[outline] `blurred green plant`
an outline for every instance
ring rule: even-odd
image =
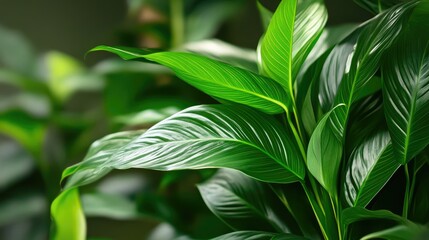
[[[210,56],[180,51],[158,51],[125,47],[98,46],[90,51],[111,51],[126,60],[154,62],[169,68],[184,81],[219,100],[222,104],[202,105],[188,108],[162,121],[143,133],[134,131],[115,133],[95,142],[82,162],[68,168],[63,172],[62,179],[67,180],[65,191],[58,198],[100,179],[113,170],[142,169],[169,171],[192,169],[221,168],[211,179],[197,186],[208,208],[231,228],[232,232],[213,239],[425,239],[429,231],[427,178],[428,167],[427,146],[429,142],[429,126],[426,120],[428,110],[429,58],[429,34],[421,31],[428,18],[429,0],[401,2],[391,7],[380,1],[366,1],[387,7],[379,8],[375,17],[357,27],[326,28],[327,13],[322,0],[300,1],[281,1],[275,12],[271,13],[260,3],[259,8],[267,28],[258,48],[258,60],[249,68],[242,64],[244,54],[239,54],[233,59],[218,55]],[[200,237],[183,231],[165,230],[157,232],[156,239],[189,238]],[[59,230],[68,221],[60,216],[68,207],[57,205],[53,217]],[[175,228],[175,222],[157,212],[159,217]],[[141,207],[150,206],[157,201],[147,199]],[[209,226],[205,230],[214,237],[217,233]],[[76,226],[75,231],[80,232],[82,227]]]
[[[49,205],[61,189],[59,181],[63,170],[83,157],[90,143],[102,136],[112,132],[127,130],[146,129],[158,122],[188,107],[201,102],[212,102],[210,98],[176,79],[170,70],[154,64],[105,60],[90,68],[63,53],[53,51],[40,55],[22,35],[0,26],[0,238],[9,239],[46,239],[49,227]],[[82,209],[90,219],[88,223],[96,228],[108,219],[115,221],[137,221],[148,226],[148,232],[157,226],[160,220],[168,219],[179,230],[187,233],[192,232],[204,237],[204,231],[193,230],[200,225],[209,225],[220,234],[226,232],[226,227],[205,209],[202,201],[194,190],[194,184],[212,176],[212,171],[164,173],[147,172],[143,174],[130,171],[124,174],[113,174],[104,181],[81,190],[82,205],[76,201],[77,191],[70,191],[52,204],[51,212],[56,215],[60,206],[69,205],[70,213],[57,213],[70,222],[70,226],[58,230],[58,237],[65,240],[82,219],[76,211]],[[183,1],[170,7],[168,1],[130,1],[130,11],[127,25],[119,33],[122,42],[136,46],[143,44],[168,49],[173,48],[202,53],[223,58],[227,55],[233,61],[240,61],[241,56],[236,60],[236,55],[245,54],[244,64],[254,64],[256,52],[237,48],[218,40],[203,40],[213,36],[223,22],[241,7],[245,1]],[[185,208],[201,209],[194,214],[189,214]],[[75,209],[76,215],[72,225],[70,219]],[[168,225],[161,225],[159,229],[173,229]],[[83,231],[73,236],[82,238]],[[189,221],[179,221],[187,215]],[[181,210],[175,211],[179,206],[186,206]],[[99,235],[101,231],[95,231],[93,235]],[[177,21],[182,22],[183,26],[178,26]],[[190,183],[176,183],[180,180]],[[207,45],[212,49],[207,51]]]

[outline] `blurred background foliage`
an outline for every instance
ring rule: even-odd
[[[60,190],[59,180],[63,169],[82,159],[91,143],[109,133],[133,129],[146,129],[155,123],[191,105],[216,102],[209,97],[177,79],[165,68],[147,63],[127,62],[103,54],[83,55],[92,47],[102,44],[169,49],[184,49],[216,57],[226,58],[254,68],[255,52],[263,27],[255,1],[243,0],[144,0],[112,1],[92,0],[59,1],[49,0],[38,1],[20,0],[10,1],[0,0],[0,239],[47,239],[50,227],[49,206]],[[185,171],[165,173],[139,170],[115,172],[97,183],[82,190],[82,205],[88,221],[88,237],[95,239],[161,239],[185,234],[192,237],[205,238],[211,237],[203,229],[211,228],[210,234],[219,235],[228,231],[228,227],[208,211],[194,185],[208,178],[215,173],[211,170],[189,172]],[[362,22],[372,16],[351,1],[330,0],[326,2],[329,11],[329,25]],[[262,1],[269,9],[275,9],[279,1]]]

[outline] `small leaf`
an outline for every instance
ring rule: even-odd
[[[79,193],[77,188],[73,188],[65,191],[60,194],[53,202],[51,206],[51,212],[53,220],[55,224],[55,229],[51,239],[58,240],[66,239],[73,240],[84,240],[86,235],[86,222],[82,210],[79,198]]]
[[[262,24],[263,27],[265,31],[269,28],[268,27],[273,15],[273,12],[272,12],[263,5],[260,0],[258,0],[257,2],[256,0],[258,10],[259,12]]]
[[[344,130],[341,123],[345,120],[344,111],[346,107],[345,105],[338,105],[324,116],[318,124],[311,137],[307,153],[307,166],[310,172],[329,193],[332,196],[336,196],[337,192],[337,177],[342,155],[343,138],[342,138]]]
[[[355,149],[350,157],[346,171],[344,186],[344,196],[350,206],[360,206],[365,207],[387,182],[399,167],[401,165],[396,162],[393,153],[389,135],[386,131],[381,131],[366,139]]]
[[[197,186],[206,204],[211,211],[235,230],[254,230],[284,232],[289,232],[287,226],[282,222],[280,214],[283,211],[277,211],[273,208],[276,202],[271,200],[276,199],[269,187],[269,186],[248,177],[237,171],[225,169],[220,169],[216,175],[206,182]]]
[[[287,105],[290,97],[283,92],[281,86],[274,81],[240,68],[234,67],[225,63],[201,56],[190,53],[174,52],[164,52],[152,53],[146,50],[121,47],[98,46],[90,51],[97,51],[102,50],[111,52],[117,54],[125,60],[134,60],[153,61],[170,68],[183,80],[206,93],[217,98],[239,103],[253,107],[261,111],[271,114],[281,113],[287,109]]]
[[[429,125],[426,123],[429,116],[429,93],[427,89],[429,88],[429,55],[428,42],[422,44],[413,40],[413,41],[406,40],[400,41],[395,45],[390,53],[389,57],[382,69],[383,79],[383,97],[385,100],[385,113],[388,126],[392,139],[393,149],[398,161],[402,164],[407,163],[429,144]]]
[[[212,168],[231,168],[239,170],[256,179],[267,182],[286,183],[302,180],[305,174],[305,167],[295,143],[286,131],[275,118],[244,106],[238,105],[203,105],[189,108],[176,114],[154,126],[144,134],[140,135],[132,132],[113,135],[94,143],[84,161],[65,170],[62,178],[72,175],[69,180],[68,187],[90,183],[101,177],[113,169],[144,168],[163,171]]]

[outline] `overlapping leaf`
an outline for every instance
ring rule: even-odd
[[[344,190],[344,196],[350,206],[360,206],[365,207],[387,182],[397,169],[399,168],[400,164],[396,162],[393,153],[389,135],[385,130],[378,133],[363,141],[363,143],[354,150],[349,160],[345,175]]]
[[[411,2],[402,4],[388,10],[376,17],[367,24],[359,35],[354,51],[347,60],[348,61],[345,68],[345,74],[338,89],[335,99],[335,104],[344,103],[350,108],[352,103],[368,91],[367,86],[371,83],[371,79],[379,68],[379,63],[382,55],[392,44],[400,33],[403,27],[406,23],[411,12],[417,2]]]
[[[308,239],[303,237],[290,234],[282,234],[266,232],[256,231],[237,231],[235,232],[230,233],[211,239],[214,240],[306,240]]]
[[[142,168],[167,171],[172,170],[214,168],[231,168],[239,170],[252,177],[267,182],[285,183],[297,181],[304,178],[305,172],[304,164],[295,144],[275,118],[247,107],[236,105],[204,105],[189,108],[159,123],[142,135],[130,134],[129,138],[124,133],[123,138],[119,143],[101,140],[92,147],[85,160],[77,165],[70,168],[64,172],[63,177],[71,175],[69,186],[81,185],[95,180],[113,169]]]
[[[327,16],[326,10],[322,2],[318,0],[312,0],[310,1],[301,1],[297,4],[298,1],[282,1],[275,12],[271,20],[261,45],[261,50],[262,64],[264,71],[275,80],[281,84],[288,93],[292,93],[293,83],[303,62],[318,38],[326,22]]]
[[[282,211],[275,211],[276,202],[271,200],[277,199],[267,185],[252,179],[244,175],[237,171],[225,169],[221,169],[211,180],[197,186],[206,204],[211,211],[234,229],[243,230],[256,230],[282,232],[289,232],[288,228],[282,220],[280,215],[287,209],[283,208]]]
[[[342,155],[343,138],[344,130],[342,124],[345,118],[344,111],[346,107],[345,105],[338,105],[323,117],[318,124],[311,137],[307,153],[307,166],[310,172],[329,193],[334,197],[337,193],[336,187],[337,185],[337,177]]]
[[[383,79],[383,95],[385,103],[385,113],[390,134],[392,138],[393,150],[400,163],[404,164],[408,162],[429,144],[429,125],[427,121],[429,116],[429,51],[427,42],[420,44],[413,41],[401,40],[393,48],[385,65],[382,69]]]
[[[55,229],[52,235],[52,239],[57,240],[67,239],[74,240],[84,240],[86,235],[86,222],[82,210],[79,198],[79,194],[77,188],[73,188],[65,191],[60,194],[54,201],[51,206],[51,212],[53,220],[55,223]]]
[[[155,53],[143,50],[123,47],[117,47],[99,46],[90,51],[97,51],[102,50],[114,53],[126,60],[141,60],[152,61],[160,64],[172,69],[178,77],[204,92],[214,97],[247,105],[267,113],[272,114],[281,113],[287,109],[286,105],[290,96],[286,95],[279,84],[272,80],[243,69],[239,68],[205,57],[190,53],[176,52],[159,52]]]

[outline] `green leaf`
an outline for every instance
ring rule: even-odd
[[[393,6],[402,2],[404,2],[400,0],[354,0],[355,2],[363,8],[375,14],[380,13],[389,8]]]
[[[303,237],[290,234],[282,234],[265,232],[255,231],[237,231],[235,232],[230,233],[211,239],[214,240],[305,240],[307,239]]]
[[[355,222],[366,220],[377,219],[381,219],[394,221],[403,224],[411,226],[415,226],[415,224],[408,220],[391,212],[387,210],[368,210],[362,207],[352,207],[350,208],[344,209],[341,214],[342,214],[341,217],[342,215],[341,221],[344,227],[345,227]]]
[[[283,211],[276,211],[274,201],[271,199],[276,199],[269,187],[269,186],[248,177],[235,170],[220,169],[216,175],[211,179],[203,184],[199,184],[198,188],[206,204],[211,211],[235,230],[254,230],[284,232],[289,232],[288,228],[281,219],[282,215],[278,215]]]
[[[84,240],[86,235],[86,223],[85,218],[82,211],[80,202],[79,197],[79,193],[77,188],[73,188],[65,191],[60,194],[53,202],[51,206],[51,212],[53,220],[55,224],[55,228],[52,239],[57,240],[67,239],[72,240]]]
[[[319,122],[310,139],[309,146],[307,152],[307,166],[310,172],[329,193],[332,196],[336,196],[337,192],[337,177],[342,155],[343,138],[342,138],[344,130],[341,123],[343,122],[345,117],[343,114],[346,107],[345,105],[338,105],[324,116]]]
[[[257,55],[255,50],[240,48],[231,44],[222,41],[217,39],[210,39],[196,42],[189,43],[183,46],[184,50],[209,57],[229,64],[233,66],[242,68],[258,74]]]
[[[319,101],[323,111],[325,112],[329,111],[332,107],[340,84],[344,76],[347,64],[350,64],[348,59],[353,56],[353,52],[357,39],[359,33],[359,29],[349,36],[343,41],[335,46],[328,56],[324,64],[320,74],[319,93]]]
[[[392,147],[389,134],[385,131],[381,131],[363,141],[353,152],[349,159],[345,174],[344,191],[345,198],[350,206],[358,206],[365,207],[372,199],[379,192],[392,176],[399,167],[399,163],[395,162],[395,158],[393,154]]]
[[[393,48],[386,63],[382,68],[383,80],[383,97],[385,100],[385,114],[390,134],[392,138],[393,149],[398,161],[403,165],[408,162],[429,144],[429,126],[427,122],[429,110],[429,93],[427,90],[429,87],[429,54],[428,43],[423,44],[416,42],[414,37],[412,41],[403,40],[398,42]]]
[[[151,53],[146,50],[121,47],[98,46],[90,51],[97,51],[102,50],[111,52],[117,54],[125,60],[147,60],[155,62],[170,68],[175,72],[177,76],[195,87],[212,96],[230,101],[239,103],[250,106],[267,113],[272,114],[280,113],[286,110],[289,96],[284,93],[280,85],[268,78],[263,77],[243,69],[239,68],[205,57],[189,53],[175,52],[167,52]]]
[[[371,82],[372,78],[378,69],[380,60],[382,55],[392,44],[400,33],[403,27],[406,23],[411,12],[417,2],[409,2],[392,8],[384,12],[373,19],[364,27],[359,35],[354,51],[347,60],[345,71],[344,75],[335,98],[335,104],[344,103],[348,106],[347,113],[353,103],[368,91],[367,87]]]
[[[275,80],[281,84],[287,92],[293,96],[293,84],[300,68],[323,29],[327,19],[327,12],[322,2],[317,0],[301,1],[297,4],[298,1],[282,1],[275,12],[271,20],[261,45],[261,49],[262,65],[265,72]]]
[[[85,184],[94,181],[113,169],[144,168],[163,171],[193,169],[216,168],[231,168],[239,170],[256,179],[267,182],[286,183],[298,181],[304,179],[305,168],[296,144],[275,118],[244,106],[234,105],[203,105],[189,108],[172,116],[156,125],[140,136],[135,133],[124,133],[111,136],[94,143],[84,161],[65,170],[62,178],[72,175],[68,183],[69,187]]]
[[[398,240],[421,239],[421,240],[426,239],[429,233],[429,229],[427,229],[427,227],[416,226],[412,226],[401,225],[386,229],[376,232],[369,234],[361,238],[361,240],[376,239]]]

